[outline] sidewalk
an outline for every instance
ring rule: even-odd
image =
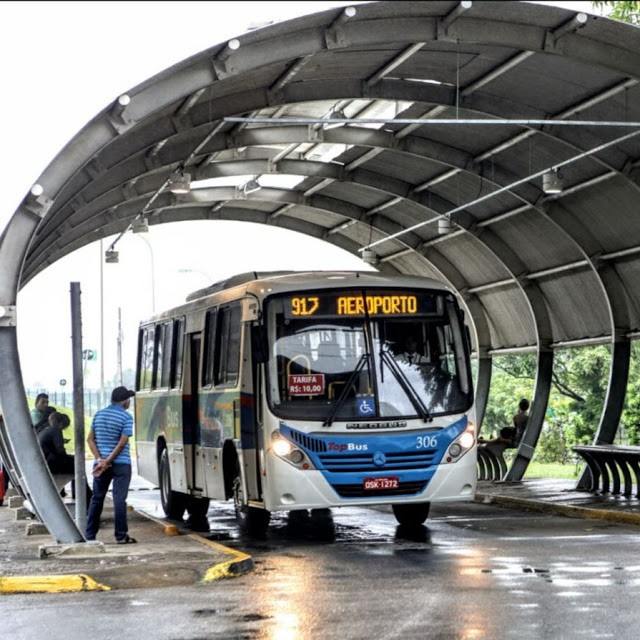
[[[107,497],[97,543],[58,544],[37,520],[15,519],[20,509],[12,508],[11,499],[0,510],[0,594],[47,592],[62,592],[190,585],[246,573],[253,569],[253,560],[247,555],[208,539],[205,534],[196,534],[129,508],[129,534],[137,540],[137,544],[116,545],[113,533],[113,508],[111,500]],[[26,533],[29,522],[32,529],[44,531],[31,536]],[[67,504],[73,517],[75,505]]]
[[[493,503],[511,507],[522,508],[572,517],[608,520],[621,523],[640,524],[640,500],[636,497],[625,497],[621,495],[601,494],[575,490],[577,480],[541,479],[526,479],[519,482],[502,482],[478,481],[475,500],[482,503]]]

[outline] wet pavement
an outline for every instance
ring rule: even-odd
[[[193,532],[184,524],[167,521],[129,507],[128,520],[130,536],[138,541],[134,544],[116,544],[114,536],[113,509],[111,499],[107,498],[96,543],[58,544],[38,520],[19,506],[22,500],[17,497],[5,499],[5,506],[0,507],[0,594],[13,593],[96,591],[190,585],[243,574],[254,569],[251,557],[208,538],[206,532]],[[73,501],[65,501],[73,517],[75,506]],[[135,493],[145,491],[141,488],[130,492],[135,503]]]
[[[640,524],[640,501],[637,496],[627,497],[622,495],[602,494],[576,490],[577,480],[541,479],[526,479],[519,482],[504,482],[478,481],[475,498],[477,502],[498,504],[507,507],[521,508],[579,518],[608,520],[621,523]]]
[[[16,519],[24,511],[12,505],[12,500],[5,500],[5,506],[0,508],[0,593],[68,592],[96,590],[117,590],[150,587],[193,585],[248,573],[254,569],[253,558],[243,551],[226,546],[218,541],[231,540],[238,547],[233,531],[234,525],[227,506],[212,503],[211,515],[220,510],[220,519],[226,523],[217,534],[191,531],[183,524],[168,521],[147,507],[155,502],[143,481],[132,485],[129,516],[130,535],[138,540],[137,544],[117,545],[113,537],[113,513],[110,499],[106,501],[98,543],[58,544],[35,519]],[[601,495],[575,490],[575,481],[543,479],[511,483],[482,481],[477,484],[476,503],[544,512],[578,518],[608,520],[640,525],[640,501],[635,497]],[[69,500],[68,507],[73,515],[74,506]],[[277,516],[273,523],[277,529]],[[230,530],[226,536],[224,526]]]

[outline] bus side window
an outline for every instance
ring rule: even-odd
[[[171,376],[172,353],[174,322],[168,322],[163,325],[162,354],[163,352],[162,364],[158,363],[158,372],[160,376],[159,384],[155,385],[164,388],[170,388]]]
[[[205,355],[203,365],[203,386],[231,386],[236,384],[239,374],[241,322],[241,304],[233,304],[208,313],[205,324]]]
[[[147,327],[141,330],[140,340],[139,367],[140,374],[139,379],[139,389],[152,389],[153,373],[154,351],[154,327]]]
[[[172,351],[172,363],[171,386],[173,388],[180,388],[182,381],[184,347],[184,318],[180,318],[174,321],[174,325]]]
[[[237,303],[219,309],[216,334],[215,367],[215,374],[214,385],[220,385],[231,386],[237,383],[239,375],[241,325],[241,305]]]
[[[153,388],[158,388],[162,386],[161,381],[161,374],[163,366],[164,348],[165,325],[161,324],[156,327],[154,345],[155,357],[153,363]]]
[[[214,371],[216,338],[217,312],[215,309],[207,312],[205,323],[205,338],[203,367],[202,378],[202,386],[211,386],[214,382]]]

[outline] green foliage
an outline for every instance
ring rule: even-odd
[[[599,424],[607,389],[610,364],[610,352],[608,345],[559,351],[555,352],[551,391],[544,423],[536,448],[536,460],[545,463],[570,464],[576,459],[571,449],[575,444],[592,442]],[[533,399],[536,371],[536,357],[532,354],[514,356],[501,356],[494,358],[491,388],[483,430],[484,435],[497,434],[503,426],[511,425],[520,398]],[[640,400],[638,400],[638,412],[633,414],[639,418],[632,428],[640,432]]]
[[[636,446],[640,445],[640,343],[632,342],[631,362],[628,385],[627,385],[625,406],[622,415],[618,442],[624,444]]]
[[[601,11],[606,17],[635,25],[640,25],[640,1],[625,0],[627,1],[592,1],[593,7]]]

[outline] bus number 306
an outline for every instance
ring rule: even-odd
[[[437,448],[437,436],[417,436],[416,448],[418,449]]]

